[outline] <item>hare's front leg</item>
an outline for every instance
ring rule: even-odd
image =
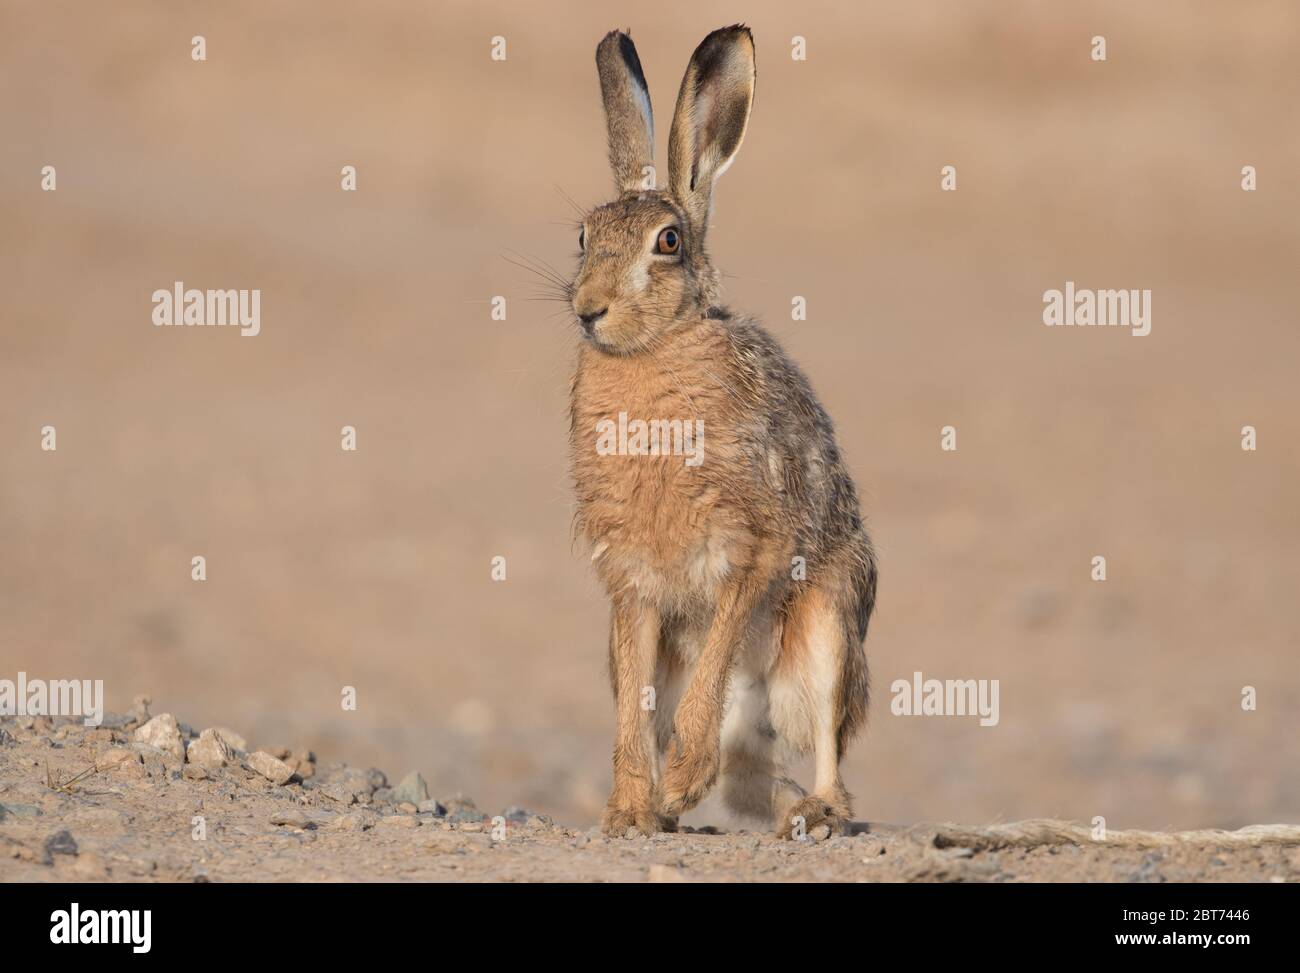
[[[729,677],[761,595],[761,589],[752,573],[740,577],[727,584],[718,600],[713,620],[687,689],[678,706],[674,719],[674,734],[667,751],[667,763],[662,784],[662,812],[674,818],[699,803],[718,777],[721,724]]]
[[[613,755],[613,788],[602,818],[602,829],[607,835],[623,837],[631,826],[648,836],[661,829],[654,794],[654,761],[656,757],[652,708],[644,704],[645,688],[654,686],[660,634],[660,614],[634,596],[623,595],[614,600],[609,649],[610,674],[616,702],[617,729]]]

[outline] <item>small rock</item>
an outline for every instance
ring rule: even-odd
[[[397,803],[408,802],[417,806],[430,797],[426,781],[420,773],[413,771],[406,775],[395,789],[393,795],[393,800]]]
[[[231,729],[224,727],[214,727],[214,732],[223,739],[226,744],[234,751],[246,752],[248,748],[246,739]]]
[[[316,755],[311,750],[299,750],[287,762],[304,781],[316,775]]]
[[[133,738],[136,744],[152,747],[183,762],[185,755],[185,750],[177,722],[171,714],[165,713],[151,719],[146,723],[136,729]]]
[[[0,728],[0,746],[9,746],[18,744],[16,738],[7,730],[3,728]]]
[[[354,803],[369,803],[375,788],[368,773],[347,767],[341,767],[333,770],[327,774],[320,789],[323,794],[345,806]]]
[[[78,845],[69,831],[63,830],[51,836],[44,842],[44,849],[47,856],[58,855],[78,855]]]
[[[134,722],[141,725],[146,724],[150,719],[149,707],[152,701],[150,696],[145,695],[137,695],[133,700],[132,707],[128,715],[130,721]]]
[[[327,826],[332,830],[360,832],[370,825],[362,814],[354,813],[339,815]]]
[[[417,808],[420,813],[430,813],[440,817],[446,815],[447,810],[438,800],[426,800],[418,803]]]
[[[211,779],[211,775],[207,769],[200,765],[187,763],[183,769],[182,775],[184,779],[193,780],[206,780]]]
[[[402,814],[413,815],[417,813],[418,809],[418,806],[408,801],[400,802],[396,807],[396,810]]]
[[[277,785],[282,785],[286,783],[292,778],[294,771],[280,759],[262,751],[258,751],[248,755],[247,762],[249,767]]]
[[[230,746],[216,729],[211,728],[202,730],[197,740],[191,742],[186,752],[186,758],[189,763],[210,769],[218,769],[234,761],[234,755]]]
[[[291,827],[304,830],[316,827],[304,814],[295,810],[286,810],[275,814],[269,819],[272,825]]]
[[[374,791],[371,797],[373,802],[379,804],[388,804],[393,803],[394,797],[394,793],[393,789],[386,787],[380,787]]]
[[[421,822],[418,818],[408,815],[388,815],[379,818],[377,823],[386,828],[392,828],[409,829],[416,828],[421,826]]]

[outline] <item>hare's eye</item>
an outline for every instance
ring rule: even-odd
[[[680,247],[680,236],[678,230],[674,227],[670,227],[665,229],[659,234],[656,247],[658,253],[663,254],[674,254],[678,252]]]
[[[585,227],[580,232],[578,240],[580,250],[585,250]]]

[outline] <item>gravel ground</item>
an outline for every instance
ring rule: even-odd
[[[797,842],[749,831],[695,832],[609,839],[585,822],[568,828],[520,808],[484,810],[462,795],[432,798],[418,773],[393,782],[380,770],[318,764],[314,753],[274,747],[250,750],[236,732],[214,728],[198,733],[167,714],[150,715],[143,699],[131,715],[107,715],[102,726],[91,729],[65,718],[0,718],[0,881],[569,881],[618,882],[761,881],[1133,881],[1300,881],[1300,849],[1286,847],[1149,850],[1074,845],[989,851],[936,847],[934,827],[856,823],[852,835]]]

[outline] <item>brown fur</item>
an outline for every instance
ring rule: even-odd
[[[628,189],[631,160],[645,157],[651,136],[637,89],[645,86],[630,38],[611,33],[597,51],[619,199],[596,209],[584,221],[585,255],[568,293],[586,331],[571,389],[571,462],[577,500],[575,533],[590,546],[596,571],[612,601],[610,668],[618,718],[612,791],[602,826],[612,834],[672,827],[677,815],[697,803],[721,775],[724,799],[735,811],[775,817],[778,830],[846,822],[852,810],[838,773],[839,760],[866,713],[867,669],[863,641],[875,598],[876,560],[829,420],[802,373],[758,324],[719,307],[718,279],[703,245],[714,178],[731,161],[743,138],[753,94],[753,43],[747,28],[716,30],[696,49],[683,83],[670,138],[668,191]],[[622,413],[631,418],[703,420],[703,461],[692,467],[679,455],[603,455],[596,447],[598,424]],[[815,753],[818,781],[811,797],[782,775],[780,751]],[[670,226],[680,234],[680,252],[666,255],[655,250],[659,234]],[[806,559],[806,579],[794,578],[795,557]],[[654,687],[654,709],[646,708],[646,687]]]

